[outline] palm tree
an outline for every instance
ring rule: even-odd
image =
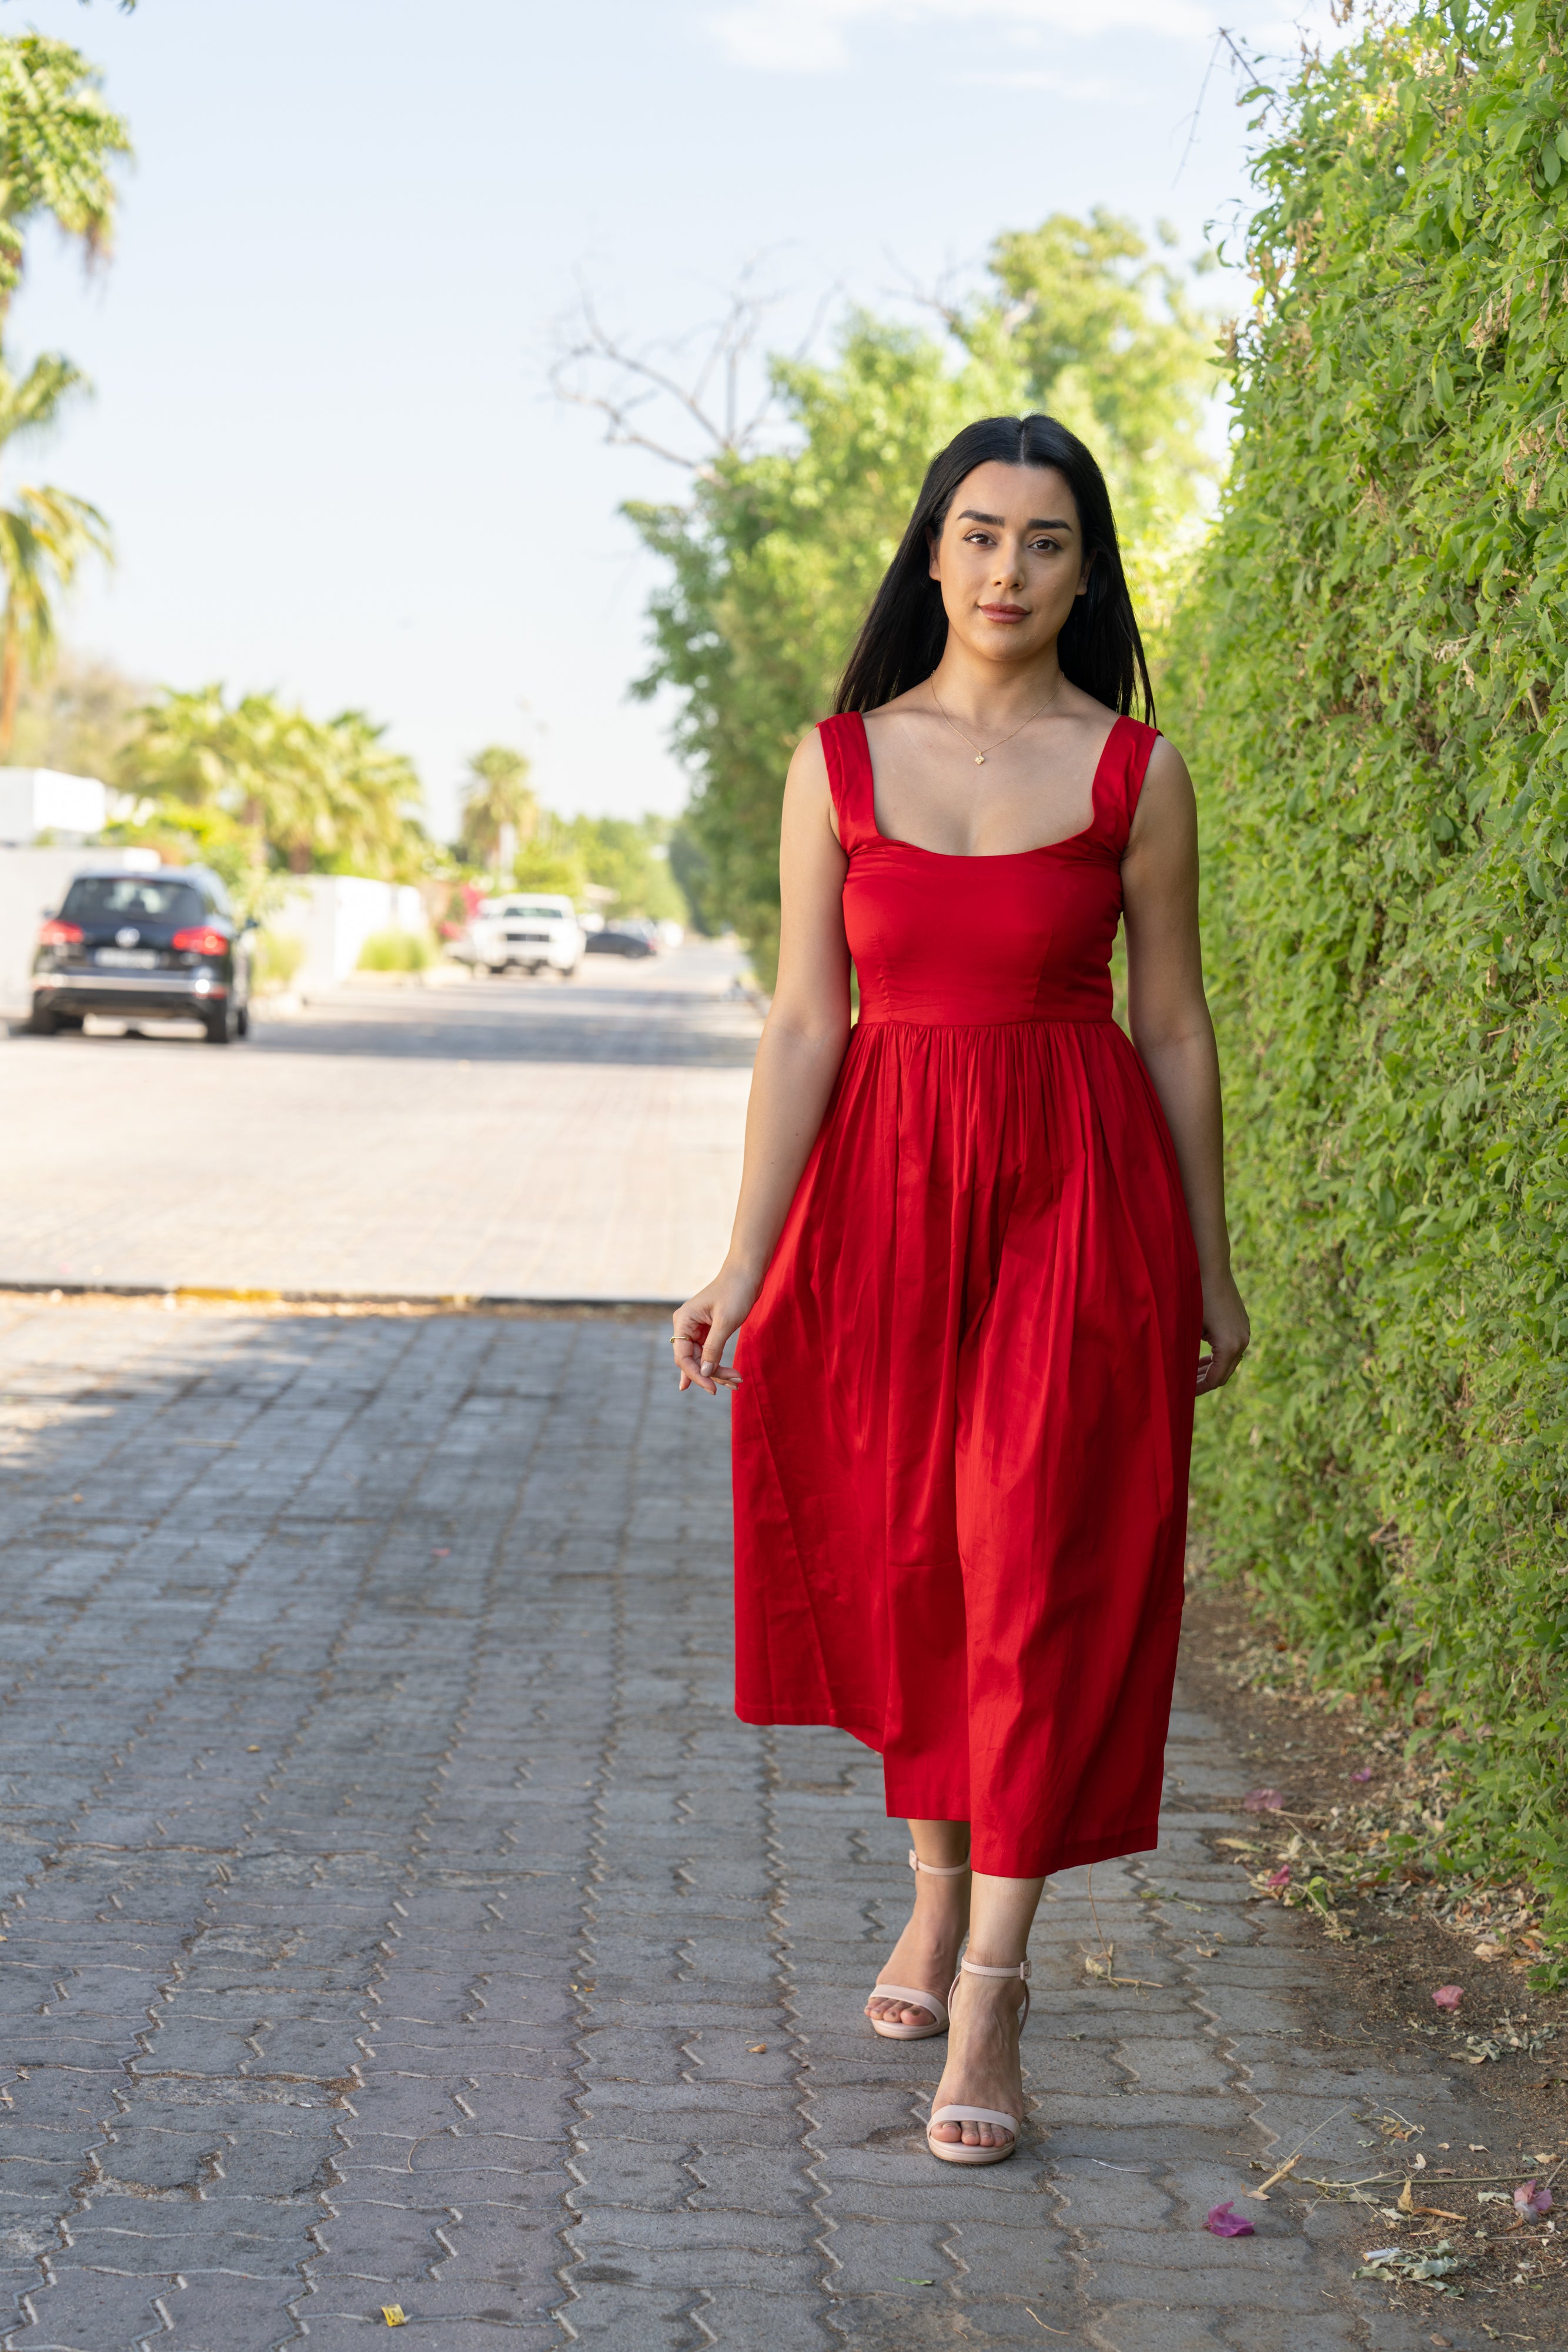
[[[529,761],[519,751],[494,744],[471,756],[459,833],[462,848],[476,864],[488,866],[497,861],[504,828],[510,828],[519,847],[530,843],[538,831],[540,813],[537,796],[528,783]]]
[[[322,723],[272,694],[252,693],[229,703],[219,685],[185,692],[166,689],[145,711],[123,767],[128,788],[145,798],[161,823],[176,826],[185,812],[236,828],[254,889],[271,864],[298,875],[317,870],[353,871],[392,879],[413,879],[423,868],[426,841],[417,813],[421,786],[412,762],[382,744],[382,730],[361,711],[347,710]]]
[[[24,664],[35,677],[47,662],[55,643],[54,602],[58,592],[68,586],[83,556],[92,551],[112,561],[109,526],[96,508],[69,493],[47,485],[20,487],[0,509],[0,581],[5,599],[0,617],[0,762],[10,755]],[[15,439],[51,425],[66,395],[84,382],[78,370],[58,354],[45,354],[19,382],[0,358],[0,452]]]
[[[82,55],[62,41],[31,33],[0,38],[0,320],[22,276],[26,229],[41,214],[52,215],[66,236],[80,238],[89,263],[108,251],[117,194],[107,168],[111,156],[131,152],[127,129],[99,95],[97,71]]]

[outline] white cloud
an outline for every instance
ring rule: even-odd
[[[856,26],[883,24],[905,28],[944,23],[970,23],[1082,37],[1132,30],[1194,42],[1213,41],[1215,31],[1214,11],[1201,0],[745,0],[707,19],[709,27],[732,62],[758,69],[816,73],[841,70],[852,62],[848,34]]]

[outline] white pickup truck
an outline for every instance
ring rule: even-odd
[[[517,967],[532,975],[550,968],[566,979],[575,973],[583,953],[584,937],[572,901],[564,896],[520,893],[481,900],[469,927],[467,961],[497,975]]]

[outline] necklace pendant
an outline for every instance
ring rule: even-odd
[[[980,765],[985,764],[986,754],[982,753],[978,753],[975,757],[974,764]]]

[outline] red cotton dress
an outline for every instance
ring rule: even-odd
[[[737,1715],[751,1724],[836,1724],[883,1755],[888,1814],[970,1822],[976,1869],[1021,1878],[1154,1847],[1182,1599],[1187,1473],[1202,1315],[1197,1258],[1169,1131],[1142,1061],[1113,1017],[1109,961],[1122,908],[1120,866],[1155,731],[1124,716],[1113,726],[1094,775],[1092,824],[1071,840],[1010,856],[957,857],[885,839],[878,831],[865,727],[852,713],[821,727],[847,872],[842,908],[862,1006],[824,1120],[737,1350],[734,1397]]]

